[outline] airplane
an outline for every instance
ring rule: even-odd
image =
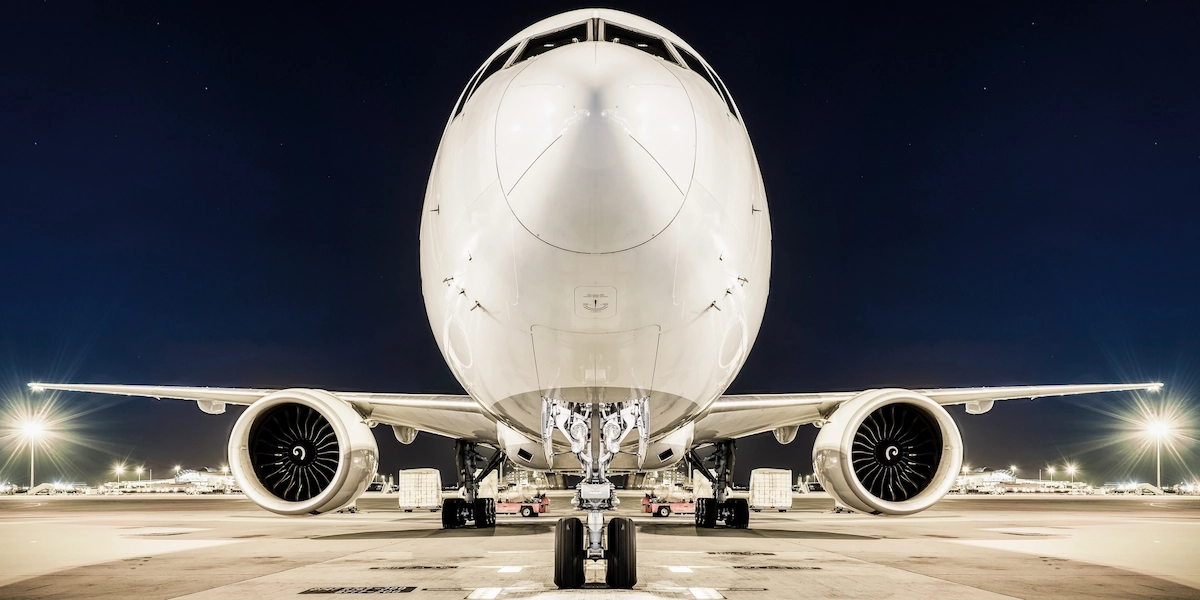
[[[443,501],[442,527],[494,527],[494,501],[478,496],[478,482],[506,458],[525,470],[583,475],[571,502],[586,518],[562,517],[555,528],[555,584],[562,589],[583,586],[585,561],[605,561],[608,586],[628,589],[637,582],[636,531],[631,518],[604,518],[619,502],[610,475],[666,469],[685,460],[713,484],[714,497],[697,501],[696,527],[749,527],[748,502],[730,495],[738,439],[771,430],[780,444],[792,442],[802,424],[820,427],[812,455],[818,479],[840,505],[873,515],[908,515],[926,509],[948,492],[962,464],[964,444],[946,406],[965,404],[967,414],[986,414],[998,400],[1161,388],[1161,383],[871,390],[757,395],[725,395],[747,358],[763,320],[770,282],[771,225],[762,177],[742,115],[722,79],[693,46],[651,20],[615,10],[583,9],[558,14],[527,27],[502,44],[473,74],[451,110],[430,174],[420,230],[420,270],[428,321],[445,361],[466,395],[346,392],[315,389],[266,389],[30,383],[35,390],[59,390],[194,400],[204,413],[220,414],[231,404],[247,406],[232,430],[227,452],[234,477],[249,498],[268,512],[312,516],[353,504],[376,472],[377,446],[370,428],[389,424],[402,445],[424,432],[454,439],[457,477],[464,496]],[[479,448],[496,450],[486,462]]]

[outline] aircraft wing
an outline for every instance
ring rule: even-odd
[[[859,395],[862,391],[843,392],[741,395],[725,395],[717,399],[707,413],[696,422],[695,437],[697,442],[733,439],[785,427],[796,426],[819,421],[843,403]],[[943,405],[966,404],[968,414],[981,414],[990,410],[994,401],[1108,392],[1145,390],[1156,391],[1162,387],[1161,383],[1138,384],[1101,384],[918,389],[913,390]]]
[[[495,421],[483,411],[477,402],[467,395],[373,393],[331,391],[332,395],[352,405],[360,415],[380,423],[402,427],[411,427],[418,430],[454,438],[478,441],[494,441],[496,434]],[[280,390],[270,389],[129,385],[28,383],[33,391],[55,390],[196,401],[202,411],[211,414],[223,414],[227,404],[249,405]]]

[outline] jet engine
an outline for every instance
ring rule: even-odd
[[[924,510],[946,494],[955,481],[963,460],[963,446],[958,427],[945,409],[929,398],[910,390],[884,389],[864,392],[837,408],[822,427],[815,441],[813,452],[814,469],[823,486],[840,504],[862,512],[879,515],[908,515]]]
[[[318,514],[338,510],[352,504],[364,491],[376,473],[378,454],[375,438],[362,417],[348,404],[325,391],[306,389],[289,389],[273,393],[252,404],[238,419],[231,434],[228,451],[233,474],[244,493],[259,506],[274,513],[286,515]]]

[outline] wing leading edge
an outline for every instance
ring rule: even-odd
[[[864,392],[862,391],[843,392],[743,395],[722,395],[696,424],[695,438],[698,442],[737,438],[782,428],[791,427],[819,421],[843,403]],[[994,401],[1124,391],[1159,391],[1163,383],[1099,384],[923,389],[913,390],[943,405],[967,404],[967,413],[982,414],[990,410]]]
[[[399,427],[411,427],[418,430],[459,439],[487,441],[496,437],[496,424],[469,395],[373,393],[332,391],[332,395],[352,405],[365,419]],[[201,410],[210,414],[222,414],[227,404],[248,405],[282,390],[272,389],[94,384],[68,384],[28,383],[33,391],[66,391],[196,401]]]

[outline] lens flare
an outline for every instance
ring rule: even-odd
[[[76,397],[70,401],[58,393],[36,392],[17,385],[0,385],[0,463],[0,479],[24,480],[28,473],[31,450],[35,458],[38,481],[79,480],[97,475],[82,463],[98,454],[116,454],[112,444],[87,436],[85,427],[97,425],[84,418],[113,404],[108,402]]]
[[[32,439],[40,436],[44,432],[44,427],[40,421],[27,421],[22,424],[21,428],[24,435]]]
[[[1124,479],[1155,482],[1157,467],[1156,448],[1161,447],[1162,484],[1168,486],[1184,481],[1196,481],[1196,475],[1190,467],[1193,442],[1199,441],[1191,424],[1196,423],[1194,400],[1180,393],[1158,393],[1154,394],[1134,394],[1130,400],[1118,405],[1078,404],[1107,418],[1106,435],[1088,445],[1087,452],[1103,450],[1105,455],[1118,457],[1108,475]]]

